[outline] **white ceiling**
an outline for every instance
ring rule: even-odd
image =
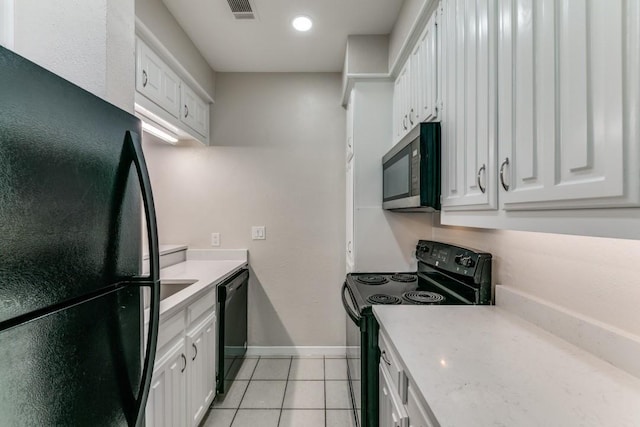
[[[341,71],[343,67],[347,35],[356,34],[387,34],[391,32],[403,0],[250,0],[258,18],[253,21],[236,20],[232,14],[226,0],[162,0],[211,66],[215,71],[260,72],[286,72]],[[292,28],[291,21],[299,13],[313,18],[313,27],[308,33],[299,33]]]

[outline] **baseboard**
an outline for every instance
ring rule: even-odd
[[[635,376],[640,377],[640,338],[624,331],[530,295],[504,285],[496,286],[496,305],[577,346],[590,353]]]
[[[346,357],[347,346],[248,346],[247,351],[247,356],[301,356],[305,357],[316,356]]]

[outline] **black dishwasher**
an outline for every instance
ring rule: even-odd
[[[222,284],[217,287],[217,297],[219,318],[218,325],[218,365],[216,375],[217,394],[222,395],[227,391],[242,365],[247,348],[247,301],[249,273],[247,269],[243,269]]]

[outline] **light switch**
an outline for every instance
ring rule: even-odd
[[[252,229],[252,239],[255,240],[265,240],[266,238],[266,230],[265,226],[253,226]]]
[[[216,232],[211,234],[211,246],[216,246],[216,247],[220,246],[220,233]]]

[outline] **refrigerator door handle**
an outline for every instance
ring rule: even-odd
[[[148,278],[140,278],[134,281],[139,285],[151,287],[150,298],[150,309],[149,330],[148,334],[139,394],[136,400],[135,426],[141,426],[144,418],[146,403],[148,397],[155,358],[159,325],[160,282],[159,277],[159,255],[157,225],[153,198],[150,181],[140,142],[140,138],[138,134],[127,131],[125,137],[125,143],[131,152],[140,184],[145,213],[150,254],[149,263],[149,269],[150,273]]]

